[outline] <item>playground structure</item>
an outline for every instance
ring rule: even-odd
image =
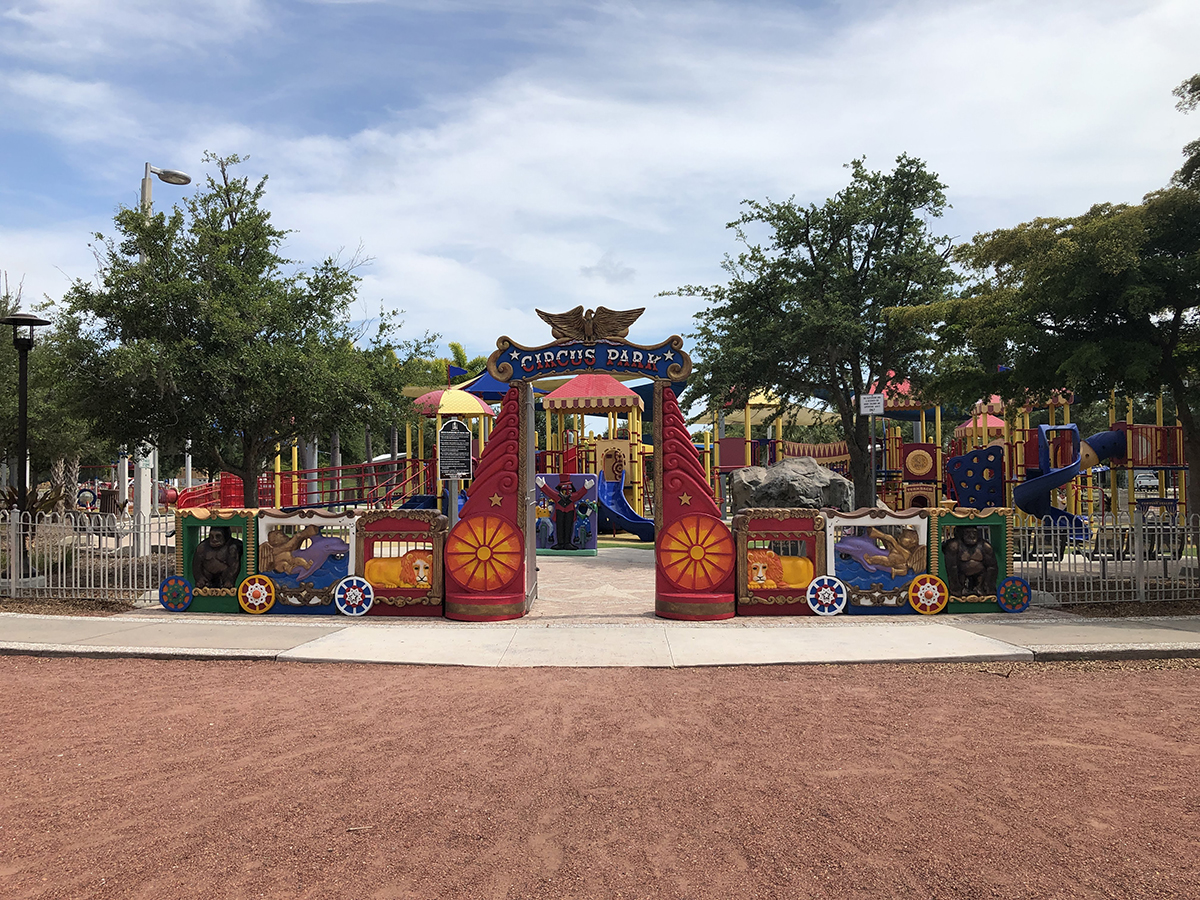
[[[625,501],[628,464],[617,466],[626,451],[654,490],[652,537],[655,542],[655,613],[664,618],[717,621],[738,615],[939,612],[947,608],[1024,610],[1031,598],[1030,586],[1010,572],[1011,512],[1007,509],[925,509],[902,511],[748,510],[735,519],[732,529],[722,519],[711,486],[710,445],[695,446],[671,386],[688,378],[691,365],[678,336],[648,347],[623,340],[638,312],[597,311],[593,320],[583,319],[582,308],[550,318],[558,341],[530,348],[502,336],[488,362],[489,376],[508,387],[495,420],[449,390],[426,400],[427,408],[442,411],[447,400],[464,404],[479,420],[479,460],[455,524],[432,509],[180,509],[177,513],[177,573],[160,584],[160,601],[171,610],[414,615],[440,615],[462,621],[498,621],[523,616],[537,597],[537,546],[548,552],[586,553],[595,537],[589,506],[606,504],[613,515],[636,516]],[[539,453],[532,382],[546,376],[584,375],[544,397],[550,446]],[[639,438],[644,400],[614,380],[616,373],[652,378],[650,453]],[[594,410],[605,410],[610,428],[600,437],[583,438],[581,418]],[[616,423],[621,409],[628,416],[624,437]]]
[[[1031,425],[1031,406],[1008,418],[999,397],[977,403],[966,420],[955,427],[948,441],[943,438],[943,408],[913,398],[907,384],[879,389],[885,395],[884,432],[878,440],[877,497],[889,510],[934,509],[950,499],[963,506],[1015,508],[1024,521],[1048,520],[1059,526],[1070,522],[1076,534],[1086,535],[1085,521],[1096,523],[1116,513],[1113,472],[1125,471],[1123,511],[1130,517],[1156,509],[1171,517],[1185,517],[1186,473],[1180,424],[1164,425],[1163,398],[1158,397],[1156,425],[1136,424],[1129,403],[1124,421],[1118,421],[1116,396],[1109,396],[1109,430],[1083,440],[1071,419],[1072,393],[1058,391],[1046,405],[1048,425]],[[782,440],[784,424],[810,424],[825,415],[807,409],[783,417],[779,401],[761,392],[747,402],[741,416],[743,436],[711,439],[713,484],[719,498],[723,496],[722,476],[748,465],[769,465],[789,457],[809,457],[826,467],[848,476],[849,455],[845,442],[810,444]],[[1135,478],[1140,473],[1154,473],[1156,496],[1136,497]],[[912,421],[913,440],[905,440],[896,420]],[[718,413],[709,412],[704,419],[712,422],[712,434],[719,434]],[[1051,492],[1061,493],[1061,499],[1050,500]],[[754,436],[755,427],[768,436]],[[704,433],[706,449],[711,435]]]

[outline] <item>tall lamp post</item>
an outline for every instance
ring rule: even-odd
[[[191,179],[188,174],[178,170],[157,168],[146,161],[140,192],[140,209],[144,217],[149,219],[152,209],[152,174],[165,183],[182,186],[190,183]],[[151,474],[151,504],[153,511],[157,514],[159,505],[157,485],[159,476],[157,445],[153,450],[153,468]],[[135,497],[135,511],[141,513],[143,509],[144,499],[140,497]],[[140,262],[145,263],[146,255],[143,250],[140,254]],[[123,501],[129,498],[126,490],[122,497]],[[135,483],[135,493],[140,480]],[[187,459],[190,467],[190,453]]]
[[[13,344],[18,353],[19,366],[18,387],[18,440],[17,457],[18,479],[18,506],[20,510],[25,511],[28,489],[26,464],[28,449],[28,355],[33,346],[33,328],[52,323],[33,314],[17,312],[0,320],[0,324],[13,326]]]

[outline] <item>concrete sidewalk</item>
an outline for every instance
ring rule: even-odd
[[[539,598],[525,618],[505,623],[465,624],[438,618],[414,618],[321,616],[176,614],[157,606],[110,617],[47,616],[0,613],[0,654],[80,655],[98,657],[217,658],[474,666],[669,667],[825,663],[980,661],[1200,656],[1200,617],[1117,619],[1085,619],[1052,610],[1032,609],[1019,615],[993,614],[920,616],[742,617],[715,623],[672,622],[654,617],[654,553],[642,548],[605,548],[596,558],[539,557]]]
[[[1200,657],[1200,617],[1116,619],[1081,619],[1050,611],[1032,611],[1016,616],[995,614],[925,617],[745,618],[715,623],[669,622],[642,615],[613,624],[531,617],[508,623],[464,624],[438,619],[349,619],[335,616],[306,618],[182,615],[140,611],[108,617],[47,616],[0,613],[0,654],[60,655],[202,659],[260,659],[302,662],[356,662],[497,667],[662,667],[889,662],[1004,661],[1122,658]]]

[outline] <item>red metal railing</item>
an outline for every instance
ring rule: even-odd
[[[328,507],[350,505],[389,507],[401,506],[416,494],[433,494],[436,484],[436,471],[432,460],[400,459],[325,468],[262,474],[258,480],[258,502],[261,507]],[[242,479],[224,471],[213,481],[187,489],[180,494],[178,508],[236,508],[244,505]]]

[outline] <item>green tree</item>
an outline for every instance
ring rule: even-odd
[[[697,315],[697,367],[691,390],[713,403],[741,405],[752,391],[768,388],[788,404],[816,398],[829,404],[838,415],[848,446],[857,504],[866,505],[871,494],[868,419],[859,415],[855,399],[875,383],[908,378],[928,368],[931,344],[923,330],[886,322],[885,309],[926,304],[944,298],[957,279],[948,263],[950,239],[930,234],[929,220],[941,215],[946,206],[945,187],[920,159],[901,154],[892,173],[868,171],[862,158],[850,163],[851,183],[822,205],[745,201],[746,213],[728,225],[746,249],[723,263],[729,283],[711,287],[686,286],[671,293],[701,297],[709,306]],[[763,226],[770,231],[766,244],[753,243],[747,230]]]
[[[115,219],[117,240],[96,235],[99,272],[95,283],[76,282],[66,296],[66,311],[58,318],[63,346],[74,362],[78,389],[95,431],[124,444],[155,443],[166,452],[178,452],[189,438],[197,463],[241,476],[246,506],[257,506],[256,483],[278,443],[365,421],[380,426],[409,418],[411,403],[401,396],[415,357],[428,352],[434,338],[399,341],[397,320],[382,314],[375,335],[362,347],[365,329],[352,326],[348,316],[357,291],[356,260],[344,265],[334,256],[309,269],[298,268],[278,252],[287,232],[275,227],[262,203],[267,178],[254,183],[232,173],[240,157],[207,155],[216,171],[181,210],[147,216],[138,210],[120,209]]]
[[[1200,139],[1187,144],[1183,149],[1184,165],[1173,176],[1173,185],[1200,189]],[[1175,90],[1173,94],[1179,98],[1176,108],[1185,113],[1193,111],[1200,103],[1200,73],[1182,82]]]
[[[36,329],[33,349],[29,351],[29,457],[32,489],[48,477],[56,485],[76,482],[80,463],[91,464],[107,461],[115,448],[93,436],[76,393],[69,362],[62,354],[58,329],[41,327]],[[12,346],[10,329],[6,328],[0,336],[0,384],[7,387],[0,391],[0,457],[15,465],[17,438],[17,352]],[[23,286],[12,287],[6,274],[0,274],[0,318],[21,310]],[[74,492],[71,488],[64,497],[68,506],[73,505]],[[38,314],[53,315],[48,309],[36,308]]]
[[[474,378],[486,369],[487,356],[479,356],[469,358],[463,344],[452,341],[448,343],[451,353],[450,357],[427,358],[412,360],[412,383],[431,387],[462,384]],[[450,377],[447,370],[450,365],[465,369],[467,374]]]
[[[956,250],[956,257],[975,277],[964,295],[922,311],[898,311],[895,318],[906,323],[935,322],[942,343],[969,351],[954,357],[930,384],[931,392],[960,400],[997,393],[1012,403],[1044,399],[1055,389],[1070,388],[1081,398],[1106,398],[1113,387],[1132,397],[1157,394],[1162,386],[1169,388],[1183,430],[1186,459],[1192,472],[1200,470],[1200,191],[1176,187],[1149,194],[1140,205],[1101,204],[1074,218],[1046,218],[980,235]],[[1200,478],[1188,481],[1188,509],[1200,512]]]
[[[11,464],[15,461],[17,439],[18,395],[18,354],[12,343],[12,329],[4,325],[0,330],[0,383],[3,387],[0,391],[0,449],[3,453],[3,459]],[[19,283],[14,290],[10,284],[7,273],[0,273],[0,319],[20,311],[23,285]]]

